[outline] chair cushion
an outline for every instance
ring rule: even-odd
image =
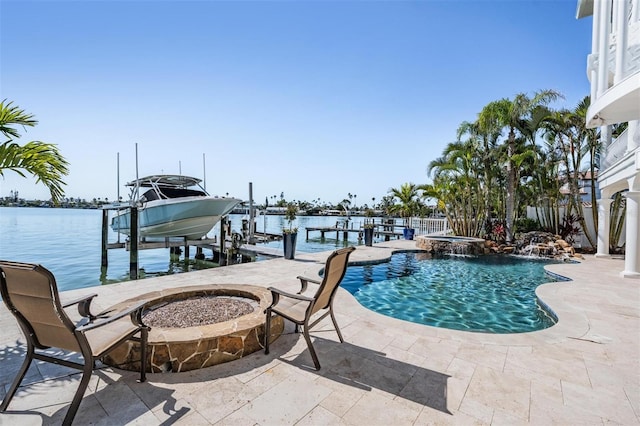
[[[291,297],[281,296],[277,305],[272,309],[274,312],[279,313],[291,319],[295,322],[302,324],[305,320],[305,314],[310,302],[306,301],[302,301],[290,298]]]
[[[139,328],[133,323],[128,315],[113,322],[97,328],[87,331],[85,335],[91,347],[92,353],[95,357],[99,357],[109,350],[115,343],[128,336]]]

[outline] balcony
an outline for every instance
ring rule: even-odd
[[[593,49],[587,60],[587,74],[591,84],[591,104],[586,117],[588,127],[595,127],[631,121],[640,119],[640,15],[638,11],[640,0],[579,0],[577,18],[593,15],[594,22]]]
[[[619,83],[612,86],[599,97],[592,101],[587,114],[587,126],[591,128],[636,120],[640,119],[640,71],[638,71],[628,77]]]
[[[600,163],[600,170],[605,170],[609,168],[624,158],[624,157],[627,152],[627,145],[629,136],[627,128],[623,133],[618,136],[606,149]]]

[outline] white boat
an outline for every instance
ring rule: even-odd
[[[235,206],[243,201],[234,198],[211,196],[200,185],[201,179],[179,175],[152,175],[129,182],[127,186],[132,186],[130,204],[138,207],[139,235],[143,237],[155,238],[178,237],[184,237],[191,240],[203,238],[221,218],[231,212]],[[115,231],[130,236],[130,211],[126,209],[111,219],[111,228]]]

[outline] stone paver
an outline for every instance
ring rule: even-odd
[[[304,340],[287,325],[284,334],[272,344],[269,356],[260,351],[239,360],[190,372],[149,374],[147,383],[136,383],[137,374],[106,366],[93,375],[74,424],[276,425],[317,425],[542,424],[640,424],[640,280],[621,279],[616,272],[622,270],[622,260],[588,257],[579,264],[556,264],[547,268],[574,281],[539,286],[537,295],[554,310],[561,321],[547,330],[511,335],[472,333],[427,327],[382,316],[363,308],[343,289],[336,295],[336,311],[346,343],[340,344],[329,320],[311,332],[323,369],[314,371]],[[298,291],[297,275],[316,276],[329,252],[308,254],[298,253],[295,261],[280,259],[65,292],[64,299],[96,291],[96,309],[103,309],[141,294],[168,288],[218,283],[249,284]],[[0,424],[40,425],[61,423],[81,375],[63,367],[40,363],[32,367],[6,413],[0,415]],[[4,397],[24,354],[23,338],[13,318],[2,304],[0,314],[0,397]],[[358,247],[350,259],[362,261],[386,259],[396,250],[415,249],[415,242],[398,240],[377,244],[372,247]]]

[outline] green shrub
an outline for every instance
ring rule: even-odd
[[[515,221],[515,227],[517,232],[525,233],[533,231],[542,231],[540,224],[535,219],[527,218],[520,218]]]

